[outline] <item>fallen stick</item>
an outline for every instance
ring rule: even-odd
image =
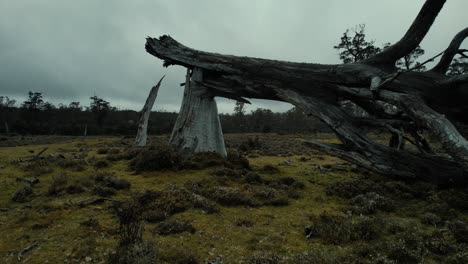
[[[46,147],[40,151],[34,158],[34,159],[38,159],[48,148],[49,147]]]
[[[33,185],[39,183],[39,179],[31,179],[18,177],[17,179],[16,177],[16,181],[18,182],[20,181],[28,183],[31,185]]]
[[[93,197],[95,198],[91,198],[76,202],[72,202],[71,200],[68,200],[68,204],[71,205],[82,207],[89,206],[87,205],[97,204],[106,201],[119,201],[115,199],[106,198],[102,197]]]
[[[34,243],[28,246],[18,253],[18,257],[17,255],[18,261],[22,261],[21,260],[26,253],[27,253],[39,245],[39,243],[38,242],[34,242]]]

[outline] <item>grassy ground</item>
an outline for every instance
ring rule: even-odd
[[[287,202],[279,204],[231,205],[218,201],[219,212],[209,213],[192,207],[166,217],[171,220],[182,220],[191,223],[196,231],[164,235],[154,234],[159,223],[145,223],[144,240],[153,242],[158,251],[159,263],[204,263],[209,260],[220,259],[225,263],[468,263],[468,252],[464,243],[468,243],[467,214],[468,205],[466,190],[439,190],[434,186],[421,183],[404,183],[362,171],[336,158],[314,152],[303,147],[301,141],[308,138],[297,136],[264,135],[255,140],[253,135],[226,135],[227,147],[243,152],[250,162],[251,172],[260,177],[262,183],[252,183],[244,179],[215,176],[213,172],[221,169],[222,165],[216,165],[201,169],[183,169],[176,171],[147,171],[136,173],[130,169],[128,160],[115,159],[111,156],[124,152],[131,140],[114,137],[68,138],[52,142],[0,148],[0,263],[17,263],[19,251],[37,242],[37,246],[24,254],[21,261],[25,263],[104,263],[115,250],[119,241],[118,220],[111,208],[112,200],[80,207],[75,204],[87,199],[100,196],[88,188],[78,191],[50,192],[60,174],[73,184],[86,187],[94,175],[101,173],[129,181],[132,188],[117,191],[107,199],[120,200],[129,199],[135,193],[146,190],[165,191],[170,185],[185,186],[197,182],[237,189],[263,188],[287,194]],[[12,195],[27,184],[16,179],[20,178],[40,179],[33,187],[33,193],[20,202],[12,201]],[[36,154],[46,146],[44,157],[60,154],[64,157],[50,157],[40,161],[21,161]],[[292,188],[277,183],[286,176],[305,185],[298,188]],[[151,140],[156,143],[166,141],[168,137],[156,137]],[[335,141],[323,134],[319,140]],[[61,160],[78,161],[68,165]]]

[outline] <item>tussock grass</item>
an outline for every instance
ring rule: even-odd
[[[41,245],[24,256],[30,263],[86,261],[87,257],[96,262],[108,260],[119,243],[119,222],[108,200],[86,206],[76,206],[80,202],[108,192],[93,189],[99,186],[113,189],[108,199],[121,200],[135,199],[146,208],[142,215],[145,225],[142,238],[158,250],[158,263],[193,263],[222,258],[225,263],[260,263],[251,261],[270,259],[280,263],[341,263],[345,260],[369,260],[361,263],[390,263],[423,259],[429,263],[464,263],[468,254],[466,248],[461,245],[467,241],[466,223],[468,219],[466,190],[442,190],[419,183],[409,184],[354,170],[320,170],[318,166],[332,168],[344,161],[302,148],[301,141],[311,139],[303,136],[259,135],[259,144],[254,147],[239,149],[246,137],[227,134],[227,144],[248,160],[235,156],[239,166],[229,166],[213,159],[207,163],[196,160],[204,166],[182,166],[176,170],[139,170],[138,174],[129,168],[132,156],[123,138],[103,138],[71,139],[50,144],[0,148],[0,251],[0,263],[16,262],[15,254],[36,241]],[[11,196],[26,183],[16,182],[16,177],[28,177],[41,167],[47,168],[34,175],[41,181],[32,187],[34,195],[22,203],[13,201]],[[61,153],[66,159],[60,162],[44,160],[45,164],[26,166],[16,161],[38,152],[45,147],[49,147],[44,156]],[[182,232],[160,236],[154,230],[163,223],[189,223],[195,232]],[[107,160],[106,166],[94,166],[94,160]],[[305,233],[304,228],[312,225],[315,234]],[[324,135],[321,140],[329,142],[337,141]],[[165,199],[166,203],[158,204],[157,199]],[[152,141],[167,140],[167,136]],[[270,166],[278,170],[264,170]],[[61,182],[57,175],[65,175]]]

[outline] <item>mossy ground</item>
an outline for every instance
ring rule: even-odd
[[[114,137],[91,137],[85,139],[73,138],[57,143],[0,148],[0,240],[0,263],[16,263],[18,252],[36,241],[40,245],[24,255],[22,261],[28,263],[58,263],[105,262],[118,243],[118,221],[110,208],[110,202],[80,207],[72,204],[96,196],[88,192],[55,196],[47,195],[53,176],[64,173],[73,179],[83,179],[99,171],[112,173],[116,177],[128,180],[131,184],[131,189],[118,191],[112,198],[122,200],[130,197],[133,192],[148,190],[161,190],[170,184],[183,185],[188,182],[200,180],[213,181],[212,168],[197,170],[159,171],[136,173],[130,170],[128,160],[110,161],[110,167],[96,168],[92,164],[95,159],[106,159],[108,154],[98,154],[102,148],[124,149],[131,140]],[[258,252],[272,252],[278,255],[290,256],[308,251],[316,244],[331,250],[351,252],[354,257],[368,241],[352,241],[334,245],[324,242],[322,238],[305,239],[304,228],[321,214],[349,214],[350,200],[327,192],[334,185],[340,182],[350,182],[370,178],[375,182],[385,183],[386,179],[376,175],[365,175],[359,170],[332,170],[335,166],[344,162],[336,158],[300,149],[291,149],[285,144],[265,151],[253,150],[248,155],[252,170],[266,180],[274,180],[280,177],[289,176],[305,184],[305,188],[297,190],[299,198],[289,200],[289,205],[252,207],[238,206],[221,206],[219,213],[207,214],[201,210],[192,209],[173,215],[169,219],[190,221],[197,231],[193,234],[188,232],[164,236],[153,235],[154,224],[145,223],[144,239],[153,242],[157,246],[159,262],[173,262],[178,254],[192,254],[200,263],[220,256],[226,263],[237,263]],[[423,224],[421,220],[431,202],[424,197],[412,197],[399,199],[395,210],[390,212],[378,211],[372,217],[384,219],[385,224],[398,223],[401,229],[417,228],[423,234],[431,234],[438,230],[438,226]],[[81,154],[88,163],[82,171],[59,167],[55,162],[46,162],[26,168],[17,161],[38,153],[44,146],[49,148],[43,155],[62,154],[68,159]],[[16,181],[17,176],[29,178],[35,176],[41,181],[33,187],[34,193],[29,201],[21,203],[11,201],[12,194],[26,184]],[[282,142],[285,138],[300,145],[301,136],[260,136],[260,141],[267,145],[273,142]],[[371,243],[377,244],[399,239],[398,231],[383,233]],[[447,208],[459,219],[466,222],[468,213],[460,208]],[[424,263],[435,263],[446,258],[427,254]],[[232,143],[227,142],[229,147],[235,148],[244,136],[232,135]],[[262,170],[266,165],[273,165],[280,169],[278,173],[269,173]],[[81,224],[90,219],[96,219],[99,224],[91,227]],[[156,137],[154,141],[167,140],[167,137]],[[230,182],[228,186],[237,186],[242,183]],[[321,140],[335,141],[324,136]],[[448,238],[448,242],[456,244],[452,238]],[[238,224],[249,221],[249,225]],[[328,171],[321,168],[333,168]],[[46,171],[39,167],[47,167]]]

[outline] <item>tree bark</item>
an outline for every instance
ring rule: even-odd
[[[468,76],[449,77],[438,71],[396,73],[395,62],[418,46],[428,31],[446,0],[427,0],[418,16],[402,39],[381,53],[359,63],[335,65],[327,65],[279,61],[219,54],[195,50],[185,46],[168,36],[147,39],[146,50],[151,54],[165,61],[163,66],[180,65],[203,74],[203,78],[196,82],[199,89],[204,89],[204,94],[242,100],[246,97],[284,101],[296,105],[308,114],[318,117],[333,130],[343,144],[337,145],[318,143],[312,143],[308,145],[385,175],[407,179],[420,179],[440,184],[467,183],[467,170],[468,145],[449,120],[455,120],[468,123],[466,98],[468,98]],[[372,113],[374,120],[390,119],[392,123],[402,123],[401,127],[413,127],[417,130],[427,130],[433,133],[452,159],[445,158],[425,153],[414,153],[403,149],[397,150],[374,142],[369,139],[350,115],[339,108],[339,101],[348,100],[366,109],[382,109],[382,103],[397,107],[398,111],[392,113],[384,109]],[[179,124],[178,129],[184,128],[184,124]],[[422,145],[428,142],[418,142]]]
[[[138,124],[138,129],[134,145],[137,147],[141,147],[146,146],[147,142],[147,134],[149,117],[158,93],[161,83],[164,78],[164,75],[155,86],[153,86],[147,98],[144,106],[140,113],[140,118]]]
[[[227,155],[216,103],[212,95],[206,93],[206,89],[201,85],[203,82],[203,71],[198,68],[194,68],[191,76],[190,70],[187,71],[184,94],[180,111],[169,142],[180,152],[189,157],[192,153],[207,152],[215,152],[224,157],[228,156]]]

